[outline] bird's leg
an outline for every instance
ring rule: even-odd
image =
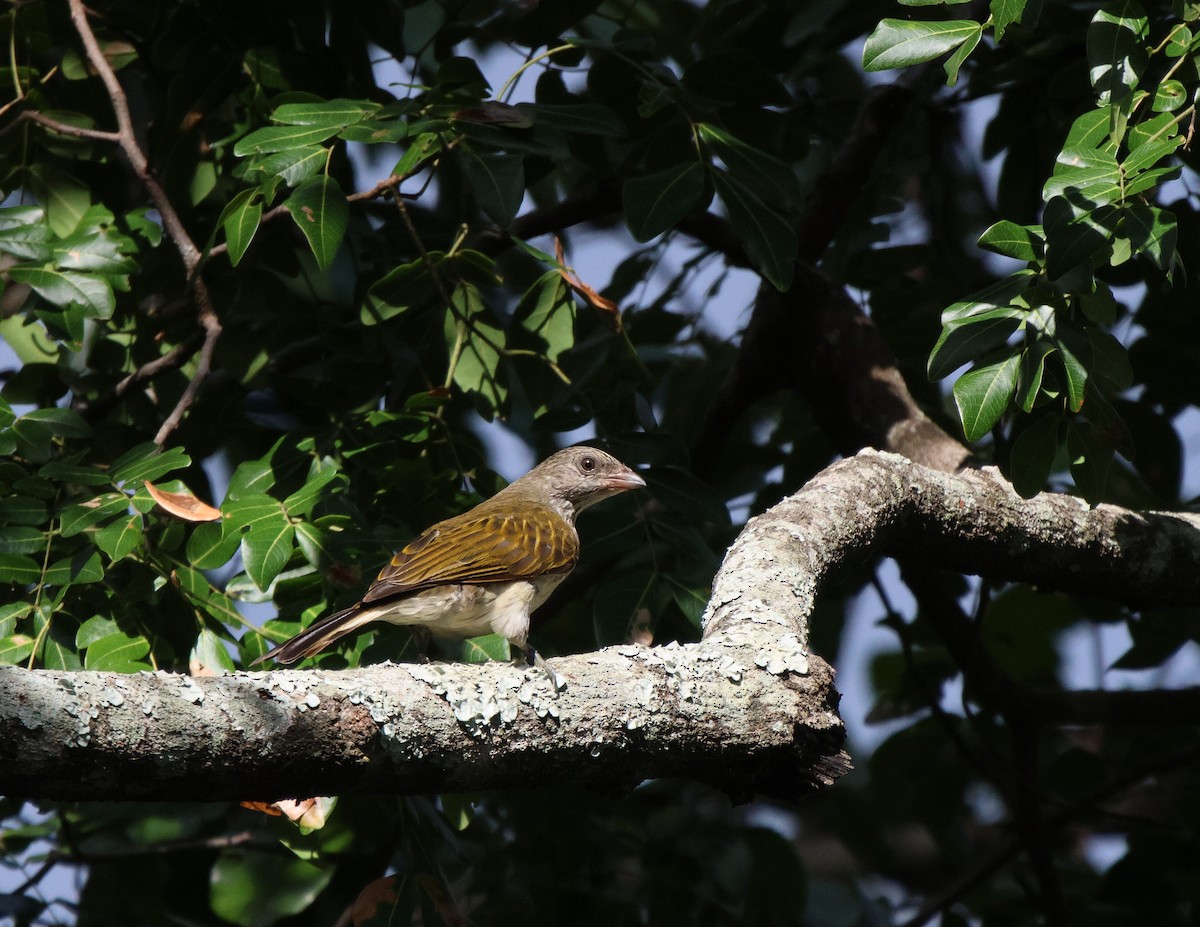
[[[550,682],[553,691],[556,695],[566,688],[566,682],[548,663],[536,650],[531,644],[516,644],[527,661],[528,665],[533,666],[545,673]]]
[[[432,636],[428,628],[418,625],[408,626],[419,663],[431,663],[430,650]]]

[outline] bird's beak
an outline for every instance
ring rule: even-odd
[[[646,484],[644,479],[634,471],[627,468],[622,472],[609,476],[604,482],[605,487],[614,491],[620,491],[644,488]]]

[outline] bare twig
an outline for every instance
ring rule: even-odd
[[[136,137],[126,94],[98,42],[89,22],[83,0],[68,0],[71,20],[83,44],[89,63],[105,85],[117,124],[117,132],[98,136],[114,142],[120,147],[159,213],[165,230],[173,242],[184,264],[197,308],[197,320],[205,335],[197,366],[191,381],[155,436],[155,442],[162,446],[182,420],[211,369],[213,353],[221,332],[221,325],[200,272],[202,253],[193,240],[162,186],[154,175]]]
[[[190,276],[194,274],[200,263],[200,251],[192,240],[170,200],[150,169],[148,161],[137,141],[126,95],[102,50],[89,23],[83,0],[69,0],[69,9],[72,22],[83,44],[89,62],[106,87],[118,126],[115,141],[120,147],[160,213],[165,229],[175,243]]]
[[[193,279],[193,290],[198,306],[198,320],[204,331],[204,340],[199,352],[199,358],[193,375],[175,407],[161,426],[154,439],[155,443],[162,446],[174,429],[178,427],[184,415],[193,402],[201,386],[211,371],[216,344],[222,332],[221,326],[214,309],[204,279],[198,275]]]
[[[60,121],[34,110],[28,110],[20,113],[19,120],[31,121],[62,135],[112,143],[119,143],[121,139],[120,133],[93,129],[74,125]]]

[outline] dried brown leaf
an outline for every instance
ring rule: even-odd
[[[170,492],[159,489],[148,480],[144,482],[147,491],[159,506],[172,515],[183,520],[194,522],[216,521],[222,517],[219,510],[202,501],[190,492]]]

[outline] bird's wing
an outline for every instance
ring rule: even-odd
[[[365,604],[420,589],[451,583],[490,583],[571,571],[579,558],[579,542],[575,529],[550,508],[530,506],[517,511],[486,511],[478,514],[470,512],[434,525],[393,556],[363,598]]]

